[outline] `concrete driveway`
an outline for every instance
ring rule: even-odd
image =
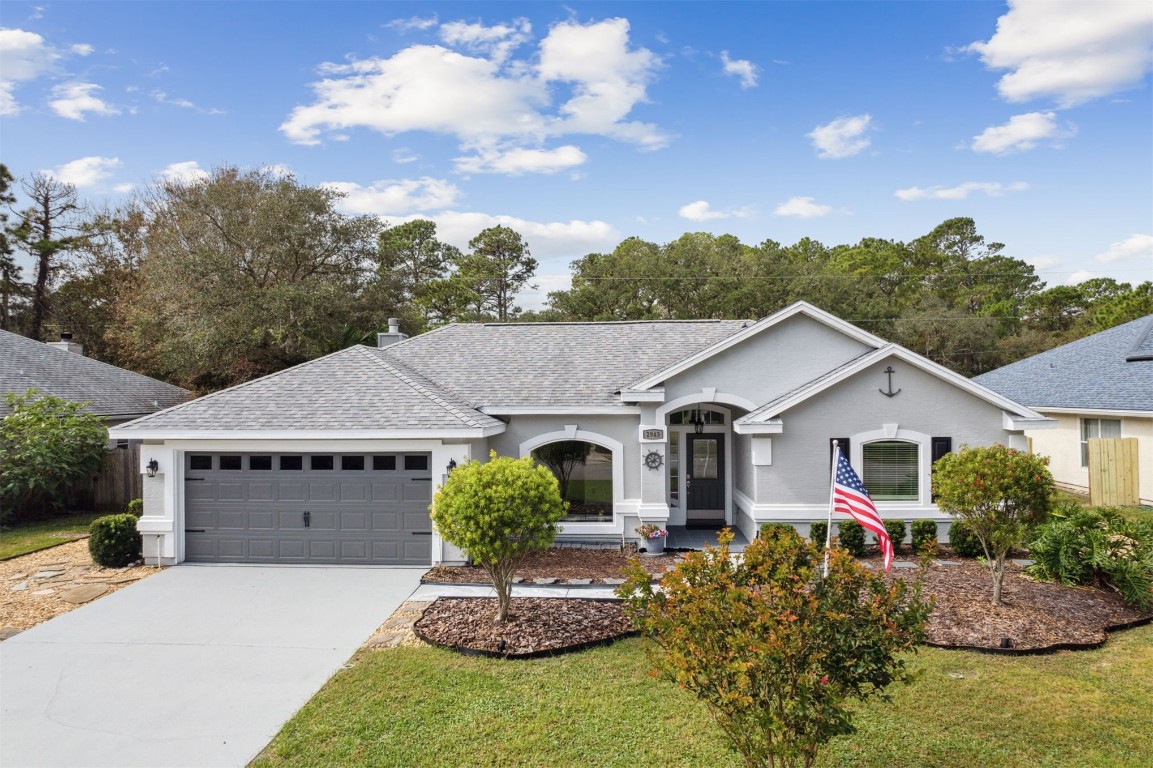
[[[0,643],[0,765],[13,768],[37,766],[212,766],[245,766],[272,738],[284,724],[416,588],[424,568],[177,566]]]

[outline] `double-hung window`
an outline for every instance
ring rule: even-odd
[[[1083,418],[1081,422],[1081,467],[1088,467],[1089,463],[1088,440],[1092,438],[1121,438],[1121,420],[1115,419]]]

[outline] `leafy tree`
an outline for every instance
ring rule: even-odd
[[[1023,545],[1033,527],[1043,521],[1049,509],[1054,482],[1047,466],[1049,459],[1000,445],[986,447],[966,448],[945,455],[934,464],[933,491],[939,507],[959,521],[980,540],[993,580],[992,605],[1000,605],[1007,556],[1010,550]]]
[[[648,652],[658,674],[692,692],[707,705],[712,717],[750,768],[765,766],[812,766],[822,745],[834,737],[854,732],[848,702],[882,694],[889,684],[909,680],[901,654],[916,650],[930,606],[920,598],[919,583],[910,590],[902,579],[887,585],[882,575],[872,574],[841,549],[832,550],[828,576],[821,579],[822,552],[789,528],[771,528],[752,542],[737,561],[730,557],[728,546],[733,534],[725,530],[719,538],[721,546],[692,553],[656,586],[637,560],[630,565],[627,582],[617,589],[627,612],[642,634],[651,640]]]
[[[102,464],[108,432],[100,417],[83,412],[85,404],[66,401],[52,396],[40,397],[37,390],[30,390],[22,395],[11,393],[5,394],[5,403],[10,412],[0,420],[0,503],[6,514],[33,512],[45,505],[58,509],[64,505],[70,484],[98,473]]]
[[[395,297],[381,284],[373,268],[380,225],[373,216],[347,217],[334,210],[341,193],[328,189],[303,186],[291,177],[277,177],[268,172],[219,168],[209,178],[192,182],[161,182],[145,201],[148,215],[144,257],[136,286],[125,304],[126,348],[130,349],[137,368],[202,391],[221,388],[276,371],[339,348],[348,327],[363,332],[383,326]]]
[[[1131,289],[1127,283],[1122,284],[1126,290],[1115,296],[1094,303],[1091,308],[1094,327],[1093,332],[1106,330],[1153,313],[1153,281],[1146,281]]]
[[[77,249],[84,241],[80,228],[82,209],[74,186],[57,180],[44,174],[34,174],[21,182],[23,191],[33,205],[20,214],[20,220],[12,232],[16,244],[32,258],[35,264],[35,280],[33,284],[31,314],[26,331],[30,338],[41,339],[43,324],[50,311],[50,291],[67,254]]]
[[[569,290],[549,292],[549,306],[568,320],[600,321],[652,319],[664,316],[659,306],[660,300],[651,276],[660,275],[661,261],[659,245],[631,236],[620,243],[611,254],[592,253],[571,263],[572,285]]]
[[[558,479],[560,495],[562,499],[568,499],[568,487],[572,473],[577,466],[584,466],[591,450],[591,444],[583,441],[560,441],[541,446],[533,451],[533,457],[547,466]]]
[[[493,451],[487,464],[471,461],[455,468],[434,498],[431,515],[439,533],[447,541],[463,550],[489,574],[497,594],[499,623],[506,620],[511,599],[512,581],[518,568],[528,553],[549,548],[558,532],[557,524],[565,515],[567,506],[559,494],[557,478],[545,467],[536,465],[531,457],[519,459],[500,457]]]
[[[471,292],[471,304],[479,316],[490,312],[499,322],[505,322],[516,316],[520,310],[514,303],[517,292],[527,285],[535,273],[538,263],[530,254],[529,248],[517,232],[508,227],[499,225],[484,230],[468,242],[472,253],[460,257],[457,280]]]
[[[385,229],[379,236],[379,270],[382,276],[397,281],[403,305],[413,305],[419,312],[426,327],[431,322],[450,320],[452,316],[452,306],[446,316],[444,304],[444,283],[461,257],[459,249],[436,239],[436,223],[418,219]]]
[[[6,165],[0,163],[0,218],[0,329],[11,330],[11,299],[20,295],[22,286],[19,281],[21,269],[14,260],[14,233],[8,222],[8,210],[17,200],[11,189],[14,179]]]

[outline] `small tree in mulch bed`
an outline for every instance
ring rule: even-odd
[[[536,465],[531,457],[520,459],[499,456],[493,451],[487,464],[471,461],[454,469],[446,482],[435,496],[431,515],[439,533],[445,540],[463,550],[489,574],[498,598],[498,622],[504,622],[508,615],[513,578],[522,561],[529,552],[547,549],[554,541],[558,531],[557,524],[565,515],[566,505],[559,493],[557,478],[545,467]]]
[[[1049,459],[999,445],[980,448],[963,448],[958,452],[947,454],[934,464],[933,489],[939,507],[952,515],[980,540],[987,564],[993,576],[992,605],[1001,605],[1002,586],[1009,550],[1023,545],[1033,527],[1043,522],[1048,512],[1055,483],[1047,467]]]
[[[922,639],[930,606],[920,598],[920,581],[910,587],[901,579],[887,585],[883,577],[862,567],[844,549],[832,549],[828,576],[821,579],[822,551],[790,529],[765,529],[735,563],[729,556],[730,531],[721,532],[719,547],[691,554],[654,588],[646,571],[634,561],[627,582],[617,589],[637,630],[653,641],[648,650],[659,675],[696,694],[748,766],[811,766],[821,746],[836,736],[853,732],[847,701],[882,693],[888,684],[909,679],[900,654],[913,650]]]

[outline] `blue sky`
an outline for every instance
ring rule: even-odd
[[[544,292],[567,285],[568,262],[633,235],[664,243],[688,231],[731,233],[752,244],[769,238],[787,244],[807,235],[831,245],[872,237],[912,240],[951,216],[972,216],[987,239],[1007,243],[1006,254],[1029,261],[1050,286],[1104,275],[1130,282],[1153,279],[1153,3],[1026,0],[1015,2],[591,3],[95,2],[3,3],[0,13],[0,157],[18,177],[41,170],[73,183],[94,204],[116,204],[160,177],[192,177],[223,164],[289,170],[307,184],[331,184],[346,192],[345,210],[379,215],[392,223],[420,216],[437,220],[441,237],[462,247],[483,228],[502,222],[519,230],[540,262],[537,293],[521,296],[524,306],[538,306]]]

